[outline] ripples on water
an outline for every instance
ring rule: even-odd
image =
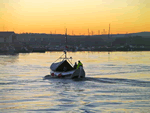
[[[140,113],[148,113],[150,109],[150,52],[113,52],[109,54],[106,52],[85,52],[67,53],[74,58],[74,61],[78,61],[79,57],[82,62],[83,62],[86,73],[86,79],[77,79],[73,80],[69,79],[57,79],[45,78],[45,75],[49,75],[49,68],[50,64],[58,58],[63,52],[52,52],[50,53],[42,53],[20,54],[12,56],[10,55],[1,55],[0,58],[0,111],[3,112],[68,112],[83,112],[87,113],[96,112],[105,112]]]

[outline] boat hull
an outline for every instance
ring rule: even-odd
[[[85,72],[83,68],[78,68],[80,69],[76,69],[71,71],[63,72],[51,71],[50,73],[51,77],[60,78],[73,78],[71,79],[78,78],[85,78]]]
[[[70,76],[71,75],[76,71],[74,70],[65,72],[52,71],[51,70],[50,75],[55,77],[59,77],[59,75],[64,76]]]

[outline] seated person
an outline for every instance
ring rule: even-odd
[[[67,71],[67,67],[64,67],[63,70],[64,71],[66,72]]]

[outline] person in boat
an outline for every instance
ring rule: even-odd
[[[77,69],[81,66],[82,68],[83,66],[83,65],[80,61],[80,59],[78,62]]]
[[[75,61],[74,68],[75,70],[77,67],[77,63]]]
[[[63,70],[65,73],[67,71],[67,67],[64,67]]]

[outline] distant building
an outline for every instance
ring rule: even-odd
[[[16,41],[16,35],[13,31],[11,32],[0,32],[0,43],[12,43]]]

